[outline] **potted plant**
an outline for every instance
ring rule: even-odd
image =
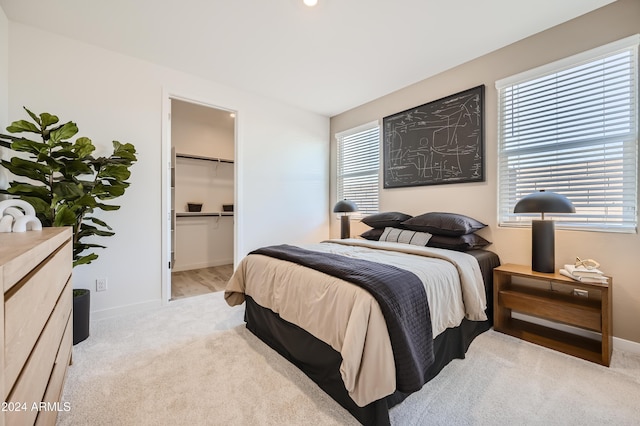
[[[10,133],[35,134],[39,140],[33,140],[26,137],[0,134],[0,145],[21,154],[13,157],[8,161],[2,160],[0,164],[15,176],[26,179],[10,181],[7,189],[0,189],[0,193],[8,194],[28,202],[33,206],[43,226],[70,226],[73,230],[73,267],[88,264],[99,258],[93,249],[106,247],[93,242],[95,237],[105,237],[114,235],[112,228],[94,214],[97,210],[110,211],[117,210],[121,206],[104,203],[123,195],[129,185],[130,168],[137,159],[135,147],[129,143],[124,144],[113,140],[113,153],[107,157],[94,157],[95,146],[88,137],[78,137],[73,143],[70,139],[78,133],[78,126],[70,121],[61,125],[57,116],[47,113],[35,114],[24,107],[32,121],[22,120],[13,122],[6,130]],[[74,289],[74,344],[88,337],[89,290]],[[84,302],[87,306],[76,309],[76,299]],[[87,318],[80,318],[84,311]],[[79,327],[76,331],[76,321]]]

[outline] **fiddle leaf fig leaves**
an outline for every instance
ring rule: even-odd
[[[98,259],[98,255],[94,253],[88,254],[90,255],[79,256],[79,254],[76,258],[75,248],[74,250],[74,259],[73,266],[75,267],[84,264],[89,264],[94,260]],[[80,246],[84,251],[84,249],[94,247],[90,245],[80,245]]]
[[[24,108],[25,110],[29,115],[38,125],[42,126],[42,120],[36,115],[35,114],[25,107]]]
[[[43,129],[45,129],[49,126],[58,123],[59,120],[58,117],[45,112],[45,113],[40,114],[40,123]]]
[[[56,212],[54,219],[53,225],[54,227],[67,226],[74,226],[76,222],[76,216],[72,210],[68,207],[66,205],[62,205]]]
[[[81,137],[76,140],[75,144],[71,147],[73,152],[81,159],[87,157],[91,155],[95,149],[95,147],[90,139],[86,137]]]
[[[34,121],[40,126],[42,130],[46,129],[49,125],[55,124],[59,121],[57,116],[46,113],[41,113],[39,117],[24,106],[25,110]]]
[[[110,230],[112,230],[112,228],[103,221],[98,219],[94,217],[88,217],[87,220],[89,220],[93,222]]]
[[[120,164],[110,164],[106,165],[101,169],[98,178],[110,179],[108,178],[114,179],[118,181],[124,181],[129,178],[131,173],[128,169],[128,166]]]
[[[20,120],[13,123],[8,127],[7,126],[7,131],[14,133],[25,132],[40,133],[39,128],[32,123],[24,120]]]
[[[123,159],[132,161],[136,161],[136,157],[135,155],[136,151],[133,145],[129,143],[123,144],[117,141],[113,141],[114,152],[113,153],[113,157],[118,157]]]
[[[23,195],[39,197],[43,199],[51,196],[50,192],[43,186],[39,186],[28,184],[20,183],[15,181],[11,182],[10,186],[7,191],[13,195],[21,196]]]
[[[64,140],[67,140],[77,134],[78,130],[76,124],[72,122],[67,123],[54,129],[50,131],[49,136],[49,144],[54,144]]]
[[[91,139],[83,136],[70,140],[79,133],[77,125],[71,121],[60,125],[58,116],[47,113],[36,114],[24,107],[31,120],[15,120],[6,130],[11,133],[32,133],[38,135],[40,142],[25,137],[0,134],[0,145],[20,154],[8,160],[1,160],[0,165],[17,177],[26,178],[22,181],[12,181],[7,190],[1,191],[25,200],[33,206],[43,226],[73,226],[74,239],[73,257],[75,266],[91,263],[99,257],[93,250],[104,246],[93,243],[94,237],[106,237],[114,235],[111,227],[101,218],[95,217],[94,210],[113,211],[120,209],[120,205],[104,204],[105,200],[113,200],[123,195],[130,184],[127,180],[131,175],[130,168],[137,160],[135,147],[129,143],[112,142],[113,152],[107,157],[93,158],[95,147]],[[82,239],[92,237],[92,242],[88,243]]]
[[[33,163],[32,161],[26,160],[19,157],[13,157],[9,162],[2,160],[1,164],[14,175],[27,177],[45,184],[47,183],[48,176],[51,172],[51,168],[44,164]]]

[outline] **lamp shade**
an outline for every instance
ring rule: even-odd
[[[514,213],[575,213],[575,208],[569,199],[563,195],[554,192],[542,190],[541,191],[532,193],[520,199],[516,204],[514,208]]]
[[[333,210],[334,213],[343,213],[356,212],[358,209],[357,205],[353,202],[345,199],[337,202],[334,207]]]
[[[357,205],[353,202],[349,200],[344,199],[336,203],[333,209],[333,213],[344,213],[341,217],[341,239],[350,238],[350,225],[348,213],[354,212],[358,210]]]

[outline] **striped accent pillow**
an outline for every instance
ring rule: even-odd
[[[428,233],[409,230],[394,228],[390,227],[386,227],[383,233],[380,237],[379,241],[397,242],[421,246],[425,246],[433,234]]]

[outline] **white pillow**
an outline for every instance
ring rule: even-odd
[[[420,246],[425,246],[433,234],[428,233],[389,227],[386,227],[379,240],[380,241],[396,242],[410,244]]]

